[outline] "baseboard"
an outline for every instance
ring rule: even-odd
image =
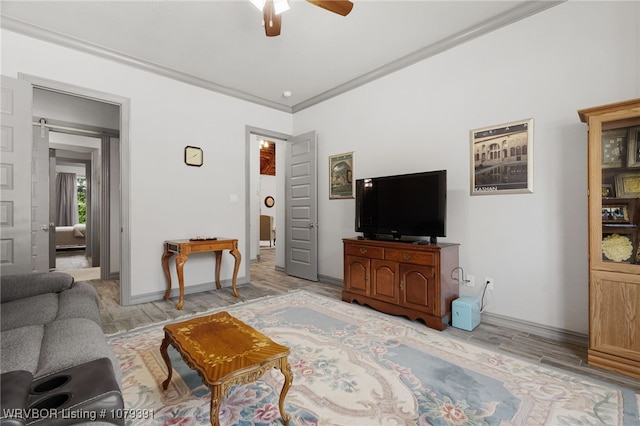
[[[582,347],[588,347],[588,335],[567,330],[539,324],[510,317],[503,316],[496,314],[486,312],[481,314],[481,321],[486,324],[508,328],[556,341],[570,344]]]
[[[318,275],[319,280],[320,282],[329,284],[334,285],[339,287],[343,287],[344,283],[342,279],[339,279],[332,277],[324,275]]]
[[[334,285],[339,287],[343,287],[343,280],[328,276],[319,274],[318,277],[318,282]],[[275,270],[284,273],[286,273],[285,268],[277,266],[275,266]]]
[[[130,301],[130,305],[158,301],[164,299],[166,290],[136,295],[132,295]],[[209,291],[217,289],[215,282],[207,283],[187,286],[184,289],[184,295]],[[174,282],[170,295],[171,299],[176,298],[176,304],[179,296],[179,289]],[[221,284],[222,288],[232,287],[232,279],[221,280]],[[236,284],[238,285],[245,284],[247,281],[243,279],[238,279]]]

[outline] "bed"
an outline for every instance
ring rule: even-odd
[[[76,224],[72,226],[55,226],[55,234],[56,248],[67,248],[86,247],[86,224]]]

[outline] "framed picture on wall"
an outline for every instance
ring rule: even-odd
[[[330,190],[329,199],[350,199],[354,198],[353,162],[354,153],[352,151],[347,153],[334,155],[329,157],[329,164]]]
[[[527,193],[533,193],[533,126],[534,122],[532,118],[523,120],[471,130],[470,134],[471,144],[471,195],[485,195]]]
[[[608,198],[615,197],[614,185],[612,184],[602,184],[602,197],[604,198]]]
[[[616,177],[616,193],[618,198],[640,198],[640,171],[631,172],[619,173]]]
[[[623,167],[626,161],[627,143],[627,129],[613,129],[613,130],[602,131],[602,168],[608,168]]]
[[[627,167],[640,167],[640,126],[629,129],[628,139],[629,139],[628,146],[628,150]]]

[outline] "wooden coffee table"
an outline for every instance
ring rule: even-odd
[[[279,409],[285,425],[288,425],[290,416],[284,411],[284,400],[291,385],[293,376],[287,358],[290,352],[288,348],[278,344],[225,311],[215,314],[196,318],[164,326],[165,335],[160,348],[161,354],[167,365],[168,377],[162,384],[164,390],[166,390],[172,378],[172,366],[167,350],[170,343],[179,353],[188,366],[198,372],[204,383],[211,389],[211,403],[210,416],[212,425],[219,425],[219,409],[223,398],[232,385],[250,383],[258,379],[269,369],[278,368],[284,376],[285,381],[279,397]]]

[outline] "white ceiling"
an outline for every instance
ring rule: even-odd
[[[282,15],[282,34],[268,39],[264,34],[261,13],[247,0],[221,1],[1,1],[2,27],[11,30],[145,68],[186,82],[285,111],[297,111],[445,50],[559,3],[555,1],[502,0],[498,1],[393,1],[357,0],[351,13],[344,18],[301,0],[290,0],[291,8]],[[283,91],[292,91],[292,97],[284,98]]]

